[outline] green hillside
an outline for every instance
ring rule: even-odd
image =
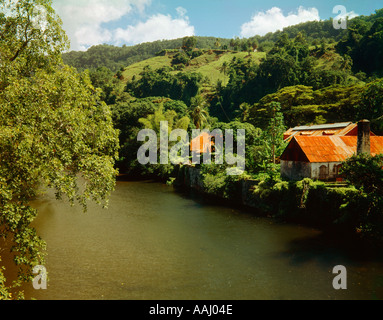
[[[258,63],[266,57],[266,53],[260,52],[254,52],[250,54],[246,52],[240,52],[217,50],[207,50],[200,56],[191,60],[190,63],[183,68],[182,67],[182,72],[193,72],[200,73],[209,79],[210,83],[215,85],[218,81],[227,82],[228,76],[221,71],[222,66],[225,62],[229,64],[234,58],[240,58],[246,60],[250,58]],[[134,78],[139,79],[140,75],[143,71],[145,67],[149,66],[154,70],[155,70],[167,67],[171,68],[173,64],[171,64],[174,54],[170,54],[168,55],[155,57],[133,64],[125,68],[122,73],[122,78],[124,82],[130,81]],[[181,71],[181,70],[175,70],[171,72],[175,74]]]
[[[91,69],[93,68],[106,67],[115,72],[127,66],[156,56],[156,54],[164,50],[171,49],[177,49],[181,47],[183,39],[179,38],[180,39],[168,40],[162,40],[130,46],[123,45],[122,47],[115,46],[106,44],[93,46],[86,51],[73,51],[65,53],[62,56],[65,63],[75,67],[79,70]],[[197,48],[212,49],[218,48],[215,45],[217,40],[218,40],[222,48],[229,45],[230,39],[210,37],[196,37],[197,42],[196,44]]]
[[[375,110],[366,96],[375,96],[374,90],[380,91],[379,84],[372,86],[368,95],[369,86],[383,76],[382,48],[383,20],[383,8],[370,16],[362,16],[349,20],[347,30],[335,30],[332,26],[332,21],[309,22],[289,27],[277,32],[245,39],[219,39],[212,37],[187,37],[180,39],[153,42],[130,47],[124,46],[120,48],[106,45],[96,46],[85,52],[72,52],[63,56],[65,62],[81,70],[89,69],[93,85],[103,90],[102,98],[109,105],[113,105],[116,109],[128,104],[132,101],[154,97],[160,97],[186,104],[171,107],[189,114],[195,107],[192,99],[203,97],[211,124],[216,119],[223,122],[237,120],[250,123],[262,129],[266,126],[268,117],[263,98],[270,97],[277,101],[284,101],[283,97],[287,91],[293,96],[303,88],[310,99],[298,99],[297,103],[283,103],[282,108],[287,125],[345,121],[354,121],[362,116],[380,122],[380,113],[367,110]],[[339,97],[343,95],[348,98],[341,103]],[[359,107],[361,101],[365,101],[363,109]]]

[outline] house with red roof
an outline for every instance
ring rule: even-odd
[[[367,153],[373,155],[383,154],[383,137],[377,136],[371,134],[369,121],[364,120],[357,123],[357,135],[343,136],[345,135],[319,135],[307,136],[297,134],[293,136],[281,157],[281,176],[286,179],[293,180],[300,180],[304,178],[308,178],[326,181],[337,180],[341,180],[340,169],[345,160],[355,154],[360,153]]]

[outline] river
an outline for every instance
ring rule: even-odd
[[[383,298],[383,263],[364,248],[356,248],[351,244],[343,244],[341,240],[327,239],[317,230],[302,226],[278,223],[268,218],[257,217],[251,212],[209,202],[196,195],[180,194],[171,187],[150,181],[138,182],[118,181],[115,192],[111,195],[109,209],[105,210],[91,203],[87,213],[83,213],[80,207],[72,207],[65,202],[55,200],[53,194],[48,194],[32,204],[39,209],[39,215],[34,224],[40,235],[47,243],[46,267],[49,274],[48,290],[34,290],[31,283],[25,287],[26,297],[47,300],[85,299],[154,300],[225,299],[229,300],[302,299],[368,299]],[[332,271],[336,265],[344,265],[347,269],[347,290],[334,290],[332,283],[335,276]]]

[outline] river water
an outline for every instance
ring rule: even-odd
[[[88,213],[83,213],[80,207],[71,207],[65,202],[56,201],[53,195],[48,194],[32,204],[39,209],[39,216],[35,222],[38,232],[47,243],[46,267],[49,274],[48,290],[34,290],[31,283],[25,287],[26,298],[63,300],[68,299],[121,299],[125,300],[204,299],[250,300],[269,299],[370,299],[383,298],[383,263],[366,248],[358,248],[339,240],[327,239],[317,230],[301,226],[277,223],[270,219],[257,217],[251,212],[211,203],[196,196],[176,193],[171,187],[149,181],[141,182],[129,182],[119,181],[110,199],[109,210],[90,204]],[[347,290],[334,290],[332,283],[335,276],[332,271],[336,265],[344,265],[347,269]]]

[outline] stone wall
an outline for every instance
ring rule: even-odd
[[[177,186],[182,187],[191,188],[199,192],[203,193],[205,192],[203,182],[201,171],[199,168],[189,166],[185,166],[179,170],[179,174],[176,183]],[[252,194],[251,188],[257,185],[257,181],[253,180],[242,180],[240,184],[241,196],[236,199],[229,199],[232,201],[241,205],[251,207],[255,207],[255,203]]]

